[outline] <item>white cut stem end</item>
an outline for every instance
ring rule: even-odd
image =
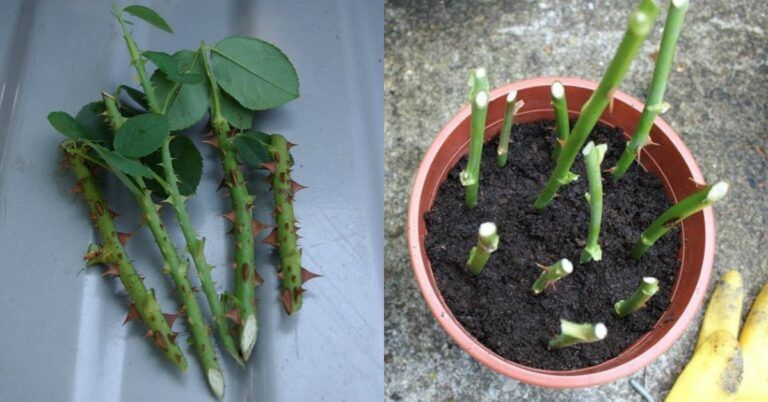
[[[258,329],[257,324],[256,317],[252,315],[247,317],[243,325],[240,340],[240,347],[242,355],[244,361],[248,360],[255,344]]]
[[[644,277],[643,280],[644,283],[649,285],[653,285],[658,284],[658,280],[656,278],[652,277]]]
[[[506,102],[509,103],[511,103],[515,101],[517,97],[517,91],[515,90],[511,90],[508,94],[506,98]]]
[[[553,98],[560,99],[564,97],[565,95],[564,91],[564,87],[561,82],[557,81],[555,81],[551,86],[551,94]]]
[[[207,374],[207,379],[210,386],[212,390],[218,399],[223,399],[224,395],[224,388],[225,388],[223,375],[220,370],[213,368],[209,368]]]
[[[607,335],[607,328],[603,323],[599,323],[595,325],[594,330],[594,334],[597,339],[600,340],[604,339]]]
[[[483,108],[487,107],[489,99],[488,98],[488,93],[484,91],[478,92],[475,98],[475,103],[477,107]]]
[[[491,222],[488,222],[481,224],[479,228],[479,236],[485,238],[491,237],[497,233],[497,228],[495,224]]]
[[[724,198],[728,191],[729,187],[728,183],[724,182],[719,182],[711,187],[707,195],[707,201],[711,202],[715,202],[720,200]]]
[[[562,259],[560,262],[560,263],[562,267],[563,271],[569,274],[572,273],[573,269],[573,266],[571,262],[567,259]]]

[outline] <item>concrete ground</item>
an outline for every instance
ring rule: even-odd
[[[623,33],[632,2],[551,0],[535,1],[423,1],[392,0],[386,2],[385,57],[386,122],[385,127],[385,239],[386,243],[385,326],[386,399],[390,400],[423,401],[529,400],[543,401],[642,400],[625,379],[597,388],[559,391],[536,388],[500,376],[472,360],[447,337],[430,314],[412,278],[405,240],[405,215],[411,182],[422,156],[440,128],[465,102],[467,73],[473,67],[486,66],[494,86],[524,78],[552,75],[566,75],[599,80]],[[686,141],[708,180],[728,180],[732,186],[728,199],[716,208],[718,223],[718,255],[713,279],[729,269],[738,268],[743,274],[749,301],[768,279],[768,114],[768,2],[695,1],[688,12],[666,98],[672,107],[664,117]],[[701,313],[682,339],[658,360],[632,377],[645,384],[657,401],[664,397],[690,355]],[[643,100],[654,65],[649,56],[659,44],[665,11],[620,88]]]

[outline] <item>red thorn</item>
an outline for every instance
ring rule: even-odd
[[[294,293],[296,298],[300,297],[305,291],[305,289],[301,287],[300,287],[296,289]]]
[[[286,289],[282,292],[281,296],[281,300],[286,314],[291,315],[292,311],[292,298],[290,289]]]
[[[101,276],[119,276],[119,266],[112,264],[110,264],[104,272],[103,272]]]
[[[302,185],[297,182],[292,180],[291,183],[291,192],[294,194],[299,191],[306,188],[308,187]]]
[[[253,277],[254,286],[259,286],[263,283],[263,279],[258,272],[254,271],[254,279]]]
[[[111,218],[113,218],[113,219],[121,216],[120,214],[111,209],[108,209],[108,212]]]
[[[220,191],[222,189],[226,187],[229,187],[229,185],[226,180],[227,179],[222,178],[222,179],[219,184],[216,190],[216,191]]]
[[[97,250],[87,252],[83,257],[83,260],[87,262],[88,262],[99,256],[101,253],[101,249],[95,249]]]
[[[269,226],[253,218],[252,222],[252,233],[255,235],[259,233],[267,227]]]
[[[264,182],[270,185],[272,185],[274,180],[274,174],[269,174],[264,180]]]
[[[84,189],[81,181],[77,181],[75,185],[69,190],[70,192],[75,194],[84,192]]]
[[[261,167],[268,170],[273,174],[275,173],[276,166],[274,161],[270,161],[270,162],[260,164],[260,168]]]
[[[167,345],[164,338],[161,333],[157,332],[159,333],[155,333],[154,337],[154,344],[158,347],[164,350],[168,349],[167,348]]]
[[[279,246],[279,243],[277,235],[277,229],[273,229],[273,230],[265,239],[260,242],[264,244],[269,244],[275,246]]]
[[[171,332],[171,334],[169,336],[169,340],[173,343],[175,343],[176,337],[177,337],[179,333],[177,332]]]
[[[281,280],[283,280],[285,275],[283,271],[281,270],[280,269],[277,273],[277,277]]]
[[[172,328],[175,321],[182,315],[179,313],[165,313],[163,314],[167,322],[169,327]]]
[[[127,241],[133,236],[133,233],[118,232],[117,234],[118,236],[119,241],[123,246],[126,245]]]
[[[305,283],[312,279],[322,276],[320,275],[312,272],[302,267],[301,270],[301,277],[302,283]]]
[[[236,221],[236,212],[233,210],[230,211],[220,216],[224,217],[233,223]]]
[[[275,211],[277,211],[277,213],[282,214],[283,212],[283,210],[282,205],[275,205]]]
[[[147,333],[145,334],[145,338],[152,337],[154,337],[154,331],[152,329],[148,329]]]
[[[298,145],[287,141],[286,140],[287,148],[288,149],[290,149]]]
[[[602,170],[607,173],[612,174],[616,171],[616,167],[615,166],[607,169]]]
[[[140,315],[135,303],[131,303],[128,314],[127,315],[122,325],[124,326],[127,323],[133,320],[140,318]]]
[[[217,149],[220,149],[220,145],[218,139],[219,138],[213,137],[212,138],[205,140],[202,141],[202,142],[210,145]]]
[[[233,322],[239,325],[241,321],[238,309],[233,308],[228,312],[224,314],[224,318],[225,317],[229,319]]]

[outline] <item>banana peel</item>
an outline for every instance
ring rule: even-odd
[[[700,402],[717,401],[755,402],[768,400],[768,284],[765,285],[753,303],[743,329],[739,336],[739,328],[744,294],[741,276],[737,271],[729,271],[723,275],[707,307],[693,356],[676,381],[665,401],[669,402],[692,401]]]

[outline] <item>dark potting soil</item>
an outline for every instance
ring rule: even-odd
[[[425,242],[438,287],[449,308],[466,329],[482,343],[501,356],[530,367],[555,370],[566,370],[593,366],[616,356],[654,326],[668,305],[671,290],[679,264],[680,233],[677,227],[659,240],[639,262],[628,257],[631,247],[644,229],[670,205],[660,180],[635,164],[616,185],[607,172],[603,174],[604,207],[600,242],[603,252],[602,261],[579,264],[579,258],[588,234],[589,206],[585,198],[588,185],[581,152],[572,169],[581,177],[578,181],[562,187],[554,201],[542,211],[535,211],[531,205],[551,173],[555,163],[550,160],[554,134],[554,121],[543,122],[515,125],[512,131],[508,167],[496,167],[496,140],[484,145],[478,206],[470,211],[464,205],[465,188],[460,184],[459,174],[466,164],[466,158],[461,160],[441,186],[432,210],[425,215],[428,233]],[[550,351],[546,341],[559,333],[560,317],[575,322],[606,323],[608,334],[603,341]],[[496,222],[500,239],[499,247],[480,274],[472,277],[465,269],[469,250],[476,244],[478,226],[485,221]],[[611,313],[614,302],[631,296],[644,276],[652,276],[660,280],[660,289],[643,310],[622,319],[615,319]],[[549,265],[562,258],[567,258],[574,263],[574,272],[537,297],[530,288],[541,272],[536,263]],[[608,151],[602,165],[605,169],[614,165],[623,150],[624,142],[621,130],[598,125],[589,138],[597,144],[608,143]]]

